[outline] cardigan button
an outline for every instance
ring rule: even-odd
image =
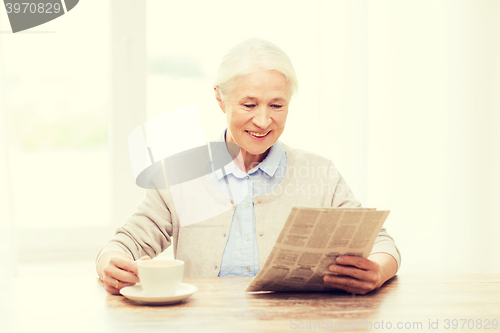
[[[261,203],[262,201],[261,197],[260,199],[259,197],[257,200],[258,203]]]
[[[263,236],[263,232],[259,232],[259,236]]]

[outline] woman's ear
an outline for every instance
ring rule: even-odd
[[[214,87],[215,95],[216,99],[222,111],[225,113],[224,101],[223,103],[220,92],[217,85]]]

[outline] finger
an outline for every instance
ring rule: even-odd
[[[120,294],[119,290],[114,288],[115,287],[110,286],[106,284],[105,285],[105,290],[111,294],[115,295]]]
[[[119,295],[121,294],[120,291],[122,288],[127,287],[126,285],[122,287],[121,285],[119,288],[120,289],[117,289],[111,286],[107,286],[106,284],[105,289],[105,290],[111,294],[115,295]]]
[[[128,283],[135,283],[139,282],[139,279],[137,275],[131,272],[123,270],[115,266],[111,265],[107,265],[104,269],[104,275],[115,280],[117,280]]]
[[[346,277],[330,276],[326,275],[323,279],[325,285],[331,286],[331,287],[345,290],[345,291],[358,293],[362,291],[365,293],[374,289],[375,287],[373,284],[358,280]]]
[[[109,276],[105,276],[103,280],[104,284],[114,289],[116,289],[118,290],[124,287],[134,285],[135,283],[124,282]]]
[[[342,265],[347,265],[356,267],[362,269],[367,270],[371,270],[376,268],[376,264],[372,261],[366,258],[354,256],[340,256],[336,258],[336,263]]]
[[[151,257],[149,256],[144,256],[139,259],[140,260],[151,260]]]
[[[370,291],[368,291],[355,288],[351,287],[347,287],[342,285],[330,284],[325,283],[326,286],[336,289],[343,290],[350,293],[355,294],[359,294],[363,295]]]
[[[102,280],[106,287],[106,290],[110,292],[111,293],[119,293],[120,289],[125,287],[135,285],[135,283],[129,283],[121,281],[109,276],[105,276]]]
[[[130,283],[134,284],[139,282],[139,279],[137,275],[120,269],[115,268],[113,272],[110,276],[115,279],[121,281],[125,283]]]
[[[353,285],[349,285],[341,284],[325,281],[324,284],[329,287],[346,291],[347,292],[355,294],[365,294],[374,289],[359,287]]]
[[[339,275],[345,275],[350,276],[356,279],[371,282],[377,282],[373,280],[375,274],[371,271],[369,271],[361,269],[355,267],[338,265],[330,265],[328,270]]]
[[[133,260],[125,258],[119,256],[115,256],[110,259],[110,264],[111,264],[123,270],[136,274],[138,273],[137,269],[137,265]]]

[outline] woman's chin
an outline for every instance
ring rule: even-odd
[[[243,147],[244,150],[248,153],[254,155],[260,155],[265,153],[270,147],[271,146],[264,145],[260,145],[258,146],[251,146]]]

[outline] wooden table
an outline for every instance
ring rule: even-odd
[[[418,276],[398,276],[386,283],[381,289],[364,296],[355,296],[344,292],[320,293],[290,293],[248,294],[243,291],[252,278],[185,278],[183,282],[194,284],[199,288],[198,292],[180,304],[167,306],[149,306],[139,305],[121,296],[109,295],[96,279],[78,279],[61,277],[56,279],[20,279],[6,281],[0,288],[1,295],[0,332],[84,332],[88,333],[103,332],[240,332],[341,331],[341,325],[346,330],[369,331],[370,325],[373,331],[440,332],[500,332],[500,275],[442,275],[434,276],[422,275]],[[493,329],[492,319],[499,321],[497,329]],[[458,324],[458,330],[452,327],[454,318]],[[490,330],[484,329],[489,322]],[[450,329],[446,330],[447,320]],[[483,329],[478,329],[480,323]]]

